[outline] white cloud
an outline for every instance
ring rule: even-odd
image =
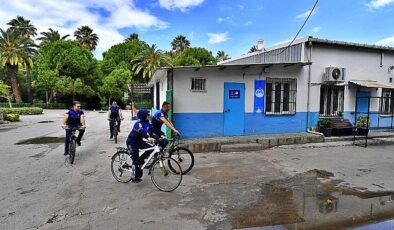
[[[390,4],[394,3],[394,0],[371,0],[370,2],[365,5],[368,7],[368,8],[373,10],[374,9],[378,9],[386,6]]]
[[[249,26],[253,24],[253,22],[252,21],[248,21],[243,25],[245,26]]]
[[[296,16],[296,19],[303,19],[307,18],[311,11],[312,10],[309,10]],[[314,15],[316,11],[315,11],[311,14]]]
[[[191,32],[189,35],[191,42],[194,38],[194,32]]]
[[[225,22],[232,23],[233,22],[231,18],[232,17],[220,17],[216,20],[220,23]]]
[[[205,0],[159,0],[159,5],[163,8],[169,10],[173,10],[178,9],[182,11],[183,12],[185,12],[191,8],[201,5],[204,1]]]
[[[58,0],[54,1],[50,0],[20,0],[16,1],[3,1],[0,10],[0,25],[5,26],[7,22],[18,15],[23,16],[31,21],[37,28],[39,33],[48,30],[49,27],[59,31],[61,35],[69,34],[72,35],[77,28],[83,25],[89,25],[100,38],[95,54],[96,57],[100,58],[102,52],[106,50],[115,44],[123,41],[124,37],[118,30],[128,28],[134,28],[139,30],[158,29],[164,29],[168,27],[168,23],[160,19],[148,12],[137,8],[132,0],[114,0],[110,3],[106,0]],[[99,15],[98,10],[107,12],[105,16]]]
[[[312,30],[312,33],[316,33],[320,32],[322,28],[320,27],[316,27],[312,28],[311,32]]]
[[[229,33],[227,32],[223,32],[225,33],[207,33],[207,34],[209,38],[208,43],[212,44],[216,44],[228,41],[230,39],[229,37]]]
[[[386,38],[385,38],[375,43],[376,45],[387,46],[394,46],[394,36]]]

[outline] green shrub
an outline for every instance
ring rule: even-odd
[[[23,107],[21,108],[3,108],[4,114],[10,114],[27,115],[38,115],[43,113],[43,109],[38,107]]]
[[[45,109],[67,109],[67,105],[63,103],[54,103],[50,104],[42,103],[36,103],[32,104],[28,103],[12,103],[12,107],[14,108],[31,107],[37,107]],[[9,104],[7,103],[0,103],[0,107],[5,108],[9,108]]]
[[[4,120],[13,122],[20,121],[19,114],[4,114]]]
[[[359,127],[367,127],[368,125],[368,128],[371,124],[371,121],[369,120],[367,116],[360,116],[362,117],[358,117],[356,121],[356,126]]]
[[[327,118],[323,118],[322,120],[321,118],[318,124],[319,127],[322,128],[331,128],[332,124],[331,120]]]

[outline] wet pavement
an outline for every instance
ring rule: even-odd
[[[88,120],[86,133],[82,142],[82,146],[77,148],[76,162],[74,166],[65,163],[63,155],[63,141],[64,131],[59,126],[63,111],[50,110],[41,116],[22,116],[22,122],[15,128],[1,131],[0,136],[2,147],[0,151],[0,229],[221,229],[359,229],[393,229],[394,223],[394,154],[394,145],[374,146],[364,148],[351,146],[311,148],[304,146],[278,148],[255,152],[235,153],[203,153],[195,155],[196,163],[190,174],[184,176],[181,186],[172,193],[164,193],[157,190],[153,185],[148,175],[143,176],[143,182],[136,184],[122,184],[115,181],[110,173],[110,159],[117,146],[123,147],[131,124],[129,113],[122,125],[118,145],[108,139],[108,126],[105,113],[87,112]]]

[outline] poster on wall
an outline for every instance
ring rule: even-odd
[[[264,108],[265,100],[264,102],[265,94],[265,80],[255,80],[254,97],[254,113],[262,113],[264,112]]]

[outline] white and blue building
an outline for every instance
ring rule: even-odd
[[[150,81],[148,86],[153,87],[154,109],[158,109],[163,101],[172,93],[173,109],[173,122],[186,138],[293,133],[305,132],[316,127],[320,118],[342,116],[353,122],[356,112],[365,111],[369,101],[363,97],[384,97],[384,100],[370,100],[370,110],[376,112],[380,110],[380,114],[371,114],[372,126],[389,126],[392,119],[394,99],[394,47],[388,47],[307,37],[297,40],[291,44],[283,44],[239,57],[211,66],[161,68],[156,71]]]

